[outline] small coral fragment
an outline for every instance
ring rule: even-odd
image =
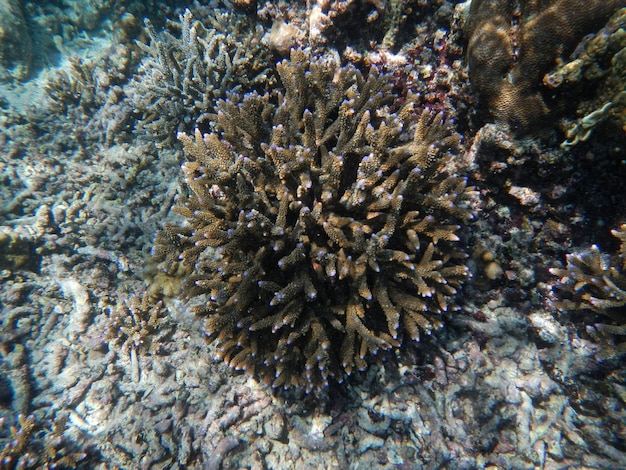
[[[596,324],[587,327],[588,334],[603,346],[601,356],[605,358],[626,353],[626,344],[616,339],[626,335],[626,223],[611,233],[622,241],[619,253],[611,257],[601,252],[595,244],[588,250],[578,253],[567,255],[567,269],[551,269],[551,273],[560,278],[561,301],[556,305],[563,310],[575,310],[588,309],[611,320],[614,324]]]
[[[107,327],[107,340],[111,346],[121,349],[141,351],[148,351],[157,349],[160,337],[163,333],[163,327],[166,322],[166,310],[161,301],[152,302],[148,295],[141,297],[133,296],[121,302],[117,307],[110,312]]]

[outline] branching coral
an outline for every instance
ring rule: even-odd
[[[147,294],[141,298],[134,296],[126,299],[110,312],[106,337],[110,347],[115,348],[128,353],[130,368],[130,374],[133,381],[138,382],[140,378],[140,363],[139,358],[140,354],[153,353],[157,351],[170,331],[166,327],[166,310],[161,301],[153,302]]]
[[[589,250],[578,253],[567,255],[567,269],[551,269],[551,273],[561,278],[559,286],[563,293],[563,299],[558,305],[561,309],[568,310],[588,309],[613,320],[616,324],[597,324],[587,327],[587,331],[592,338],[603,345],[602,357],[608,357],[620,354],[626,354],[626,341],[618,342],[615,337],[626,337],[626,224],[611,233],[622,241],[619,252],[614,258],[603,254],[595,244]]]
[[[67,416],[66,414],[45,426],[37,421],[34,415],[20,415],[15,426],[10,427],[10,439],[0,449],[0,468],[5,469],[65,468],[76,468],[78,463],[82,461],[87,457],[86,453],[76,451],[72,442],[67,440],[63,435],[66,428]]]
[[[467,55],[471,82],[491,115],[499,122],[506,123],[519,132],[526,132],[558,109],[559,105],[542,85],[543,76],[552,69],[556,61],[572,52],[584,35],[598,30],[618,8],[625,6],[625,0],[551,0],[545,1],[473,0],[465,31],[468,37]]]
[[[148,55],[134,81],[135,90],[132,97],[136,110],[142,114],[141,123],[150,134],[166,140],[170,138],[172,124],[180,131],[193,129],[197,120],[205,114],[214,112],[214,103],[229,91],[247,90],[269,79],[270,69],[266,50],[261,47],[259,31],[253,30],[247,33],[243,27],[247,21],[233,13],[217,13],[212,23],[206,27],[198,21],[194,21],[190,10],[185,10],[184,14],[180,15],[180,23],[170,23],[170,29],[180,32],[180,39],[168,31],[159,36],[150,23],[145,24],[150,40],[150,46],[139,44]]]
[[[181,262],[192,271],[187,280],[186,294],[194,299],[195,311],[206,318],[206,332],[210,340],[217,340],[218,355],[234,368],[248,371],[276,387],[324,388],[331,378],[342,381],[345,373],[365,368],[368,355],[399,346],[403,339],[416,339],[442,325],[442,314],[454,308],[451,298],[468,274],[459,245],[458,222],[469,219],[475,191],[467,187],[465,179],[452,174],[449,152],[459,140],[442,116],[424,112],[414,126],[413,137],[408,139],[414,113],[410,102],[393,114],[389,80],[372,69],[366,78],[352,67],[339,67],[334,59],[310,59],[304,51],[292,51],[291,58],[276,66],[284,88],[274,105],[270,96],[251,93],[220,102],[217,123],[220,133],[179,135],[190,161],[183,166],[189,194],[176,209],[189,222],[181,227],[169,225],[158,236],[156,254],[165,260],[167,270]]]

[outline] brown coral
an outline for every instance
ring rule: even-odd
[[[468,38],[467,55],[471,82],[490,114],[499,122],[506,123],[519,132],[526,132],[552,114],[559,106],[542,85],[543,76],[552,69],[557,61],[571,53],[584,36],[599,29],[618,8],[626,5],[626,0],[552,0],[544,1],[474,0],[471,4],[471,9],[465,29]]]
[[[570,61],[560,65],[544,77],[543,81],[546,86],[553,89],[570,88],[591,90],[591,95],[578,103],[576,111],[579,117],[575,122],[567,123],[566,140],[560,146],[566,150],[580,142],[586,141],[594,129],[605,121],[615,121],[626,135],[626,47],[626,6],[617,11],[605,26],[595,35],[585,38],[577,48]]]
[[[0,468],[5,469],[65,468],[76,468],[78,463],[86,459],[87,453],[77,451],[75,444],[64,436],[68,415],[65,413],[58,416],[54,421],[50,421],[45,425],[36,419],[35,415],[18,415],[16,425],[10,427],[10,440],[0,448]]]
[[[618,355],[626,354],[626,344],[623,340],[626,334],[626,224],[611,233],[621,241],[620,249],[617,255],[611,257],[601,252],[597,245],[592,245],[590,249],[582,252],[567,255],[567,269],[551,269],[552,274],[560,277],[561,301],[556,305],[563,310],[590,310],[612,320],[614,324],[599,323],[587,326],[587,332],[594,340],[603,346],[600,357],[607,358]],[[616,338],[622,337],[622,342]]]
[[[206,317],[206,330],[210,340],[217,340],[218,355],[236,369],[246,370],[276,387],[302,386],[308,390],[325,387],[331,377],[341,382],[345,373],[366,367],[366,356],[400,345],[403,338],[418,340],[422,332],[429,333],[442,324],[442,314],[453,307],[450,299],[468,273],[458,243],[458,221],[471,217],[469,203],[475,195],[463,178],[451,174],[448,152],[459,140],[440,115],[421,114],[410,141],[402,142],[412,124],[412,104],[406,104],[394,115],[388,107],[393,100],[388,79],[372,70],[366,79],[352,67],[339,68],[334,60],[312,60],[302,51],[292,51],[291,60],[279,63],[278,70],[285,92],[278,93],[276,106],[268,95],[249,94],[220,102],[217,121],[221,134],[179,135],[191,160],[183,166],[190,195],[175,209],[189,221],[181,227],[169,225],[158,237],[157,254],[165,258],[169,267],[181,261],[194,270],[187,280],[187,294],[194,299],[196,313]]]

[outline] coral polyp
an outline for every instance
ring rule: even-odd
[[[188,269],[185,294],[192,299],[196,313],[206,318],[206,332],[210,340],[216,340],[218,355],[235,369],[245,370],[275,387],[301,387],[309,391],[326,387],[331,379],[342,381],[346,374],[366,368],[369,356],[400,346],[403,340],[415,340],[441,326],[444,313],[454,308],[453,296],[469,274],[459,242],[459,223],[472,217],[471,203],[476,194],[463,177],[453,175],[450,154],[460,139],[443,116],[416,112],[410,102],[396,108],[387,77],[372,70],[365,76],[352,67],[341,67],[331,58],[312,59],[299,49],[277,67],[284,90],[274,96],[251,93],[219,102],[215,125],[219,133],[179,135],[190,161],[183,165],[189,195],[175,208],[188,222],[181,226],[168,225],[158,236],[156,252],[170,269],[181,261]]]

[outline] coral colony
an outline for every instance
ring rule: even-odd
[[[189,268],[186,294],[203,299],[194,310],[206,318],[207,336],[216,342],[220,357],[235,368],[257,375],[274,387],[303,387],[309,390],[326,386],[331,378],[342,382],[345,373],[366,368],[367,358],[381,350],[399,347],[402,341],[416,340],[442,325],[445,314],[454,309],[453,296],[468,274],[459,240],[459,224],[471,218],[470,204],[476,193],[448,169],[450,152],[459,140],[447,121],[426,111],[417,116],[410,102],[393,111],[394,99],[388,77],[371,70],[366,77],[353,67],[339,67],[332,59],[312,58],[306,51],[296,50],[277,67],[284,88],[273,96],[256,94],[234,95],[218,104],[217,133],[179,135],[190,161],[183,166],[190,195],[175,209],[189,221],[183,226],[170,225],[159,235],[157,251],[171,265],[180,262]]]
[[[171,0],[0,1],[0,468],[434,468],[626,468],[626,374],[626,212],[624,187],[626,119],[626,0],[326,0],[288,1],[221,0],[182,2]]]
[[[567,269],[552,269],[551,273],[560,278],[559,289],[561,293],[561,299],[556,305],[563,310],[589,310],[603,317],[602,323],[596,323],[587,326],[587,332],[590,336],[600,347],[600,356],[605,359],[622,356],[626,351],[626,314],[624,308],[626,304],[626,224],[611,233],[622,242],[618,254],[611,257],[603,252],[595,245],[584,251],[567,255]],[[612,324],[605,321],[612,320]]]
[[[577,46],[584,36],[602,26],[620,6],[626,6],[624,0],[557,0],[550,2],[521,2],[505,0],[488,1],[473,0],[465,31],[468,38],[467,57],[472,85],[493,118],[509,125],[518,132],[526,132],[562,108],[562,103],[554,102],[542,85],[542,79],[553,67],[559,57],[567,57]]]

